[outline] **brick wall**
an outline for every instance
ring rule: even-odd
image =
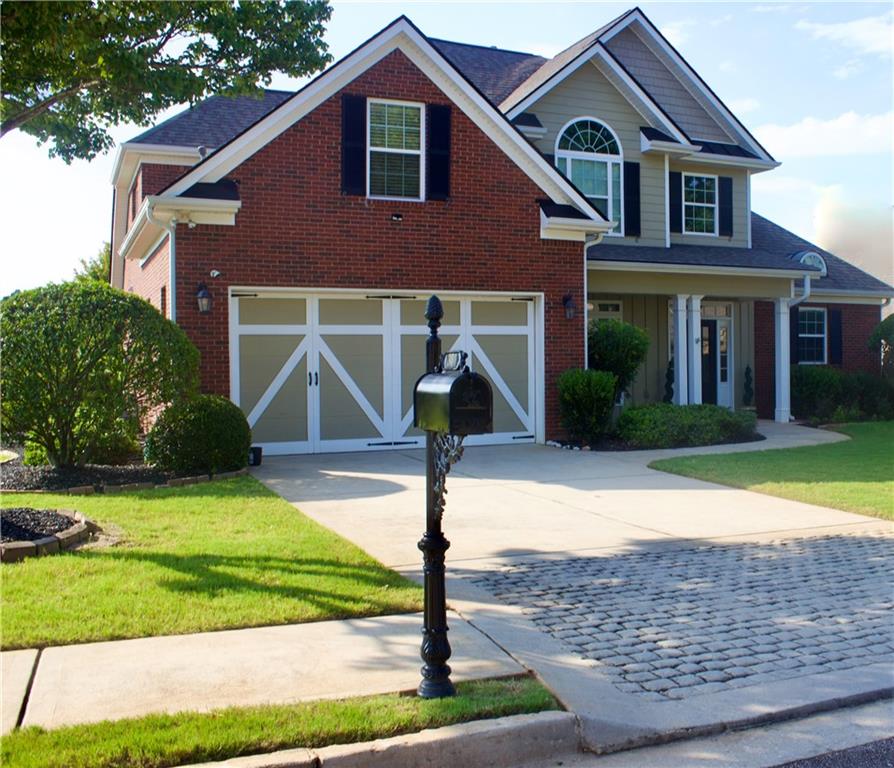
[[[166,238],[154,251],[149,259],[141,266],[139,259],[126,259],[124,263],[124,278],[123,287],[125,291],[133,292],[146,299],[167,316],[168,311],[170,291],[169,282],[169,259],[168,242]],[[164,288],[164,301],[162,292]]]
[[[555,383],[560,372],[583,363],[584,313],[579,311],[575,320],[565,320],[562,296],[571,291],[579,308],[585,306],[581,243],[540,240],[538,200],[543,192],[457,108],[452,109],[451,200],[420,203],[373,200],[341,194],[341,94],[336,94],[229,174],[239,185],[243,204],[235,227],[215,226],[177,227],[178,321],[201,350],[203,389],[229,395],[227,287],[234,285],[329,287],[405,290],[532,291],[545,292],[546,436],[560,436]],[[349,85],[346,92],[368,96],[445,104],[450,102],[399,50],[388,56]],[[210,316],[199,316],[193,295],[199,282],[207,282],[215,305]],[[219,269],[223,275],[214,281],[208,278],[210,269]],[[391,221],[393,212],[404,216],[400,223]]]
[[[810,301],[800,306],[809,307],[823,307],[841,310],[842,317],[842,369],[848,371],[863,370],[874,373],[880,373],[880,359],[878,354],[869,350],[867,344],[869,337],[881,319],[880,306],[848,304],[823,304]],[[763,418],[773,418],[775,405],[775,326],[774,305],[770,302],[755,302],[754,342],[755,346],[755,396],[758,415]]]

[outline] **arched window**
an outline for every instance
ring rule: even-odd
[[[816,267],[820,270],[820,277],[823,277],[827,275],[827,268],[826,263],[821,255],[813,251],[803,251],[796,254],[794,258],[800,263],[804,265]]]
[[[612,233],[623,234],[622,210],[622,178],[621,167],[623,160],[621,145],[616,135],[606,124],[592,117],[581,117],[567,124],[559,133],[556,143],[555,160],[557,168],[588,198],[605,218],[617,222]]]

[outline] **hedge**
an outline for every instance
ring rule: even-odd
[[[615,399],[617,380],[613,374],[603,371],[571,369],[561,374],[558,380],[559,405],[561,423],[568,431],[574,441],[591,444],[598,440],[605,432]]]
[[[845,372],[833,367],[796,365],[792,367],[791,385],[792,414],[797,418],[814,423],[831,422],[842,422],[879,419],[885,420],[894,418],[894,383],[883,377],[864,372]]]
[[[641,449],[686,447],[756,440],[756,416],[750,412],[737,412],[715,405],[678,405],[658,403],[627,408],[620,416],[617,427],[618,436],[632,448]]]

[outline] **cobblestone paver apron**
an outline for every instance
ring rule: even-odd
[[[653,700],[680,699],[696,695],[881,662],[894,663],[894,584],[892,578],[894,531],[686,548],[673,547],[613,556],[523,560],[475,579],[503,602],[521,606],[541,628],[565,643],[573,653],[603,665],[618,689]]]

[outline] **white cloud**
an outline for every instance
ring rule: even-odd
[[[805,20],[798,21],[795,26],[799,30],[810,32],[814,39],[826,40],[838,43],[861,54],[890,55],[894,44],[894,14],[888,13],[881,15],[832,24],[810,22]]]
[[[729,60],[722,60],[718,65],[718,70],[725,72],[733,72],[737,69],[736,65],[733,61]]]
[[[876,154],[891,153],[894,130],[894,111],[876,115],[860,115],[852,111],[827,120],[809,117],[791,125],[766,124],[757,128],[755,134],[763,145],[778,158],[783,159],[795,157],[840,155]]]
[[[709,21],[709,25],[713,27],[724,25],[733,20],[733,14],[726,14],[716,18]]]
[[[855,59],[853,59],[846,62],[833,70],[833,76],[839,80],[845,80],[856,74],[860,73],[864,68],[862,63]]]
[[[734,114],[738,115],[742,115],[753,111],[760,107],[760,103],[757,99],[750,97],[744,97],[746,98],[733,99],[727,102],[727,105]]]
[[[676,47],[681,46],[689,37],[689,30],[697,24],[692,20],[678,20],[667,24],[661,27],[660,32]]]

